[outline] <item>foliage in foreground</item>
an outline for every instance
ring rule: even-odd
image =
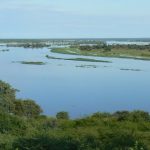
[[[30,100],[20,100],[16,99],[15,94],[16,90],[15,90],[8,84],[0,81],[0,142],[0,150],[65,150],[146,150],[150,149],[150,117],[149,113],[142,111],[135,111],[131,112],[125,111],[119,111],[112,114],[108,113],[100,113],[100,112],[93,114],[93,115],[78,119],[69,119],[69,114],[66,112],[60,112],[56,114],[56,118],[41,115],[42,109],[34,101]]]

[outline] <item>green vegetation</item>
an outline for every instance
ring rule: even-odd
[[[3,150],[150,150],[150,117],[149,113],[142,111],[120,111],[113,113],[104,113],[98,112],[92,115],[83,118],[75,119],[69,119],[69,114],[63,111],[56,114],[56,117],[49,117],[41,114],[42,110],[39,105],[32,100],[22,100],[16,98],[16,92],[17,90],[13,88],[8,84],[4,82],[0,81],[0,145],[0,149]]]
[[[7,43],[7,47],[19,47],[30,48],[34,48],[32,49],[37,48],[35,49],[40,48],[48,47],[49,46],[45,43],[37,41],[33,42],[29,41],[31,42],[29,42],[25,43],[27,42],[19,43],[21,42],[17,43]]]
[[[146,60],[150,60],[150,45],[141,45],[143,46],[137,45],[112,45],[100,44],[102,45],[97,45],[91,46],[87,45],[81,46],[80,45],[72,46],[65,48],[55,48],[51,50],[52,52],[57,53],[68,54],[77,55],[92,56],[109,57],[127,58],[133,59]]]
[[[97,68],[99,66],[93,65],[78,65],[75,67],[86,68]]]
[[[99,39],[0,39],[0,44],[3,43],[1,44],[6,44],[7,46],[16,47],[34,48],[36,48],[51,47],[56,46],[63,46],[68,47],[66,46],[71,45],[75,46],[81,44],[99,44],[104,43]]]
[[[59,119],[64,119],[68,120],[69,119],[69,115],[68,112],[66,112],[62,111],[64,112],[59,112],[56,114],[56,118]]]
[[[19,91],[13,88],[8,84],[4,82],[0,81],[0,112],[3,113],[9,114],[13,115],[12,114],[20,116],[32,117],[37,116],[42,112],[41,108],[32,100],[22,100],[16,99],[16,92]]]
[[[130,71],[141,71],[143,70],[137,69],[130,69],[122,68],[119,70]]]
[[[38,62],[37,60],[36,62],[30,61],[20,61],[21,65],[22,64],[35,65],[45,65],[47,63],[42,62]]]
[[[111,63],[111,61],[98,60],[94,59],[84,58],[62,58],[54,57],[47,55],[46,54],[46,58],[51,59],[65,60],[77,61],[81,61],[94,62],[98,62]]]
[[[95,39],[49,39],[31,39],[29,40],[25,39],[19,40],[15,39],[13,40],[0,40],[0,43],[2,43],[6,44],[7,47],[15,47],[34,48],[42,48],[46,47],[48,48],[52,48],[52,52],[59,53],[67,54],[80,55],[91,56],[110,57],[128,58],[130,59],[149,60],[150,60],[150,44],[148,45],[139,45],[133,44],[125,45],[121,44],[113,45],[108,45],[105,43],[106,39],[105,40]],[[60,47],[60,46],[65,48],[53,48],[56,47]],[[146,40],[146,39],[143,41],[149,41],[148,39]],[[140,39],[139,39],[135,41],[140,41]],[[133,41],[135,40],[133,39],[132,39]],[[126,40],[128,39],[123,39]]]
[[[0,52],[8,52],[10,50],[8,49],[4,49],[0,50]]]

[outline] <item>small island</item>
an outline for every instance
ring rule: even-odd
[[[109,63],[113,63],[110,61],[101,60],[86,58],[60,58],[47,55],[45,57],[49,59],[53,59],[64,60],[79,61],[93,62],[98,62]]]
[[[23,64],[32,65],[45,65],[46,63],[45,62],[35,61],[20,61],[19,63]]]

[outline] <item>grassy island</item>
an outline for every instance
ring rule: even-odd
[[[111,61],[100,60],[87,58],[60,58],[47,55],[46,54],[46,58],[51,59],[65,60],[77,61],[81,61],[92,62],[98,62],[111,63]]]
[[[52,52],[57,53],[67,54],[78,55],[90,56],[109,57],[126,58],[133,59],[146,60],[150,60],[150,45],[112,45],[100,44],[102,45],[97,45],[91,46],[87,45],[81,46],[80,45],[72,46],[64,48],[55,48],[51,50]]]
[[[29,61],[20,61],[21,64],[34,65],[45,65],[47,63],[41,62],[35,61],[37,62]]]

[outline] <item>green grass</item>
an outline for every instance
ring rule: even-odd
[[[113,63],[110,61],[98,60],[94,59],[84,58],[62,58],[54,57],[46,55],[46,56],[48,59],[52,59],[65,60],[77,61],[81,61],[92,62],[100,62],[109,63]]]
[[[112,51],[104,51],[104,49],[100,49],[86,50],[81,50],[77,47],[78,48],[56,48],[51,50],[51,52],[56,53],[67,54],[78,55],[91,56],[104,57],[108,57],[125,58],[131,59],[146,60],[150,60],[150,51],[148,50],[138,50],[134,49],[120,48],[114,48],[110,50]]]

